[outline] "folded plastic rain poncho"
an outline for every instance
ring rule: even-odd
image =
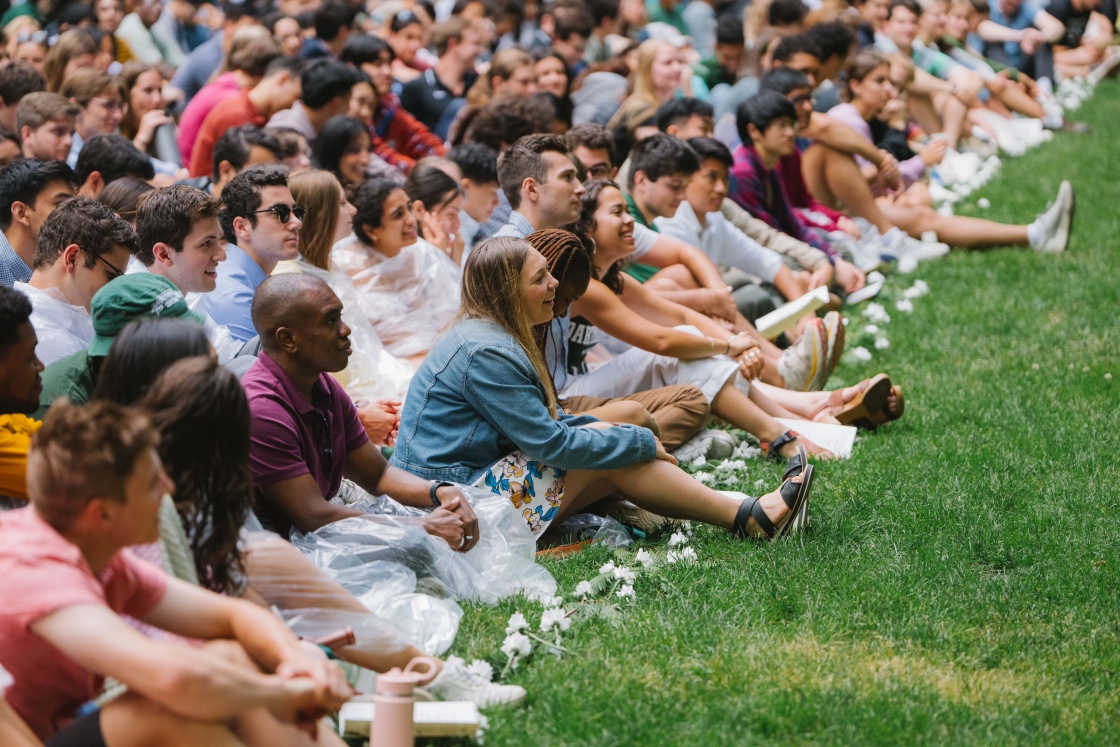
[[[470,502],[479,520],[480,540],[466,555],[452,550],[444,540],[429,535],[414,520],[425,512],[400,505],[386,496],[372,496],[346,480],[336,500],[372,512],[370,517],[354,517],[338,521],[307,534],[292,532],[291,541],[314,564],[377,616],[402,633],[412,644],[429,653],[443,653],[453,641],[462,612],[455,599],[496,603],[499,599],[519,593],[534,598],[555,595],[556,583],[547,570],[535,563],[535,538],[507,499],[476,488],[457,485]],[[418,588],[429,593],[416,593]]]
[[[431,244],[421,239],[390,259],[352,236],[337,243],[331,251],[332,267],[347,274],[352,280],[367,318],[390,353],[403,358],[427,352],[433,341],[459,309],[461,271],[448,256]]]

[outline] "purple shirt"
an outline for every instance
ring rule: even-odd
[[[874,142],[869,124],[863,118],[858,109],[849,103],[841,103],[828,111],[827,115],[849,126],[870,142]],[[899,170],[903,181],[903,185],[907,188],[924,176],[926,165],[919,155],[915,156],[899,163]],[[855,155],[856,161],[862,167],[870,163],[861,156]]]
[[[221,75],[201,89],[188,103],[179,122],[179,132],[178,143],[184,164],[189,164],[192,151],[203,122],[212,109],[221,101],[240,90],[235,75],[231,72]]]
[[[263,351],[242,379],[251,413],[250,471],[254,485],[259,488],[308,474],[313,477],[321,492],[317,500],[328,500],[336,494],[341,483],[348,453],[364,445],[368,440],[353,403],[340,384],[327,374],[321,374],[312,390],[312,401],[308,402],[289,375]],[[261,496],[256,510],[263,523],[287,537],[291,521]]]

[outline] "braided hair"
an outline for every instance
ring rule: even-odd
[[[592,267],[591,254],[585,246],[582,238],[573,232],[561,229],[545,229],[532,234],[525,239],[547,260],[549,272],[558,282],[558,291],[568,280],[585,288],[592,276]],[[534,341],[544,357],[551,329],[551,322],[533,327]]]

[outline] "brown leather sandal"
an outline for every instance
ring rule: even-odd
[[[843,399],[843,389],[832,390],[827,402],[810,415],[809,419],[814,420],[823,413],[827,413],[845,425],[872,418],[885,408],[888,396],[892,390],[890,379],[886,374],[880,374],[856,385],[859,391],[851,400],[845,403]]]
[[[898,419],[903,415],[905,408],[905,403],[903,393],[900,386],[892,386],[890,392],[895,395],[897,406],[897,410],[893,412],[889,409],[887,400],[884,400],[883,406],[879,411],[871,413],[869,416],[853,423],[857,427],[870,430],[874,430],[879,426]]]

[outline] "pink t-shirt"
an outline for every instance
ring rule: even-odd
[[[161,600],[166,589],[166,576],[161,570],[123,550],[117,553],[102,572],[94,576],[82,553],[28,507],[0,514],[0,665],[10,672],[16,683],[7,691],[7,700],[40,739],[45,740],[69,722],[77,708],[100,693],[104,678],[81,667],[29,629],[34,622],[60,609],[76,605],[103,605],[118,613],[142,618]]]
[[[189,164],[192,151],[201,126],[206,117],[219,102],[240,90],[234,73],[230,72],[221,75],[201,89],[188,103],[179,122],[179,134],[178,143],[184,164]]]

